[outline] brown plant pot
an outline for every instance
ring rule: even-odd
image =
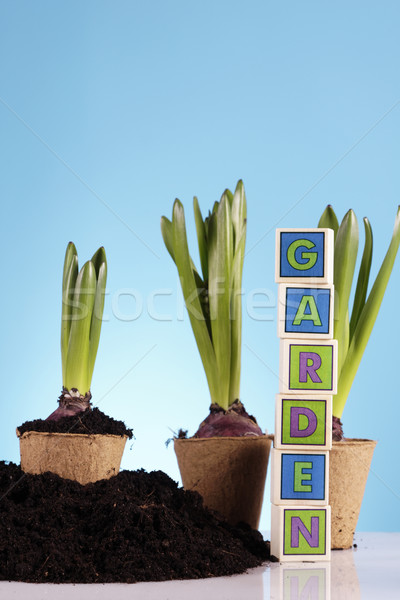
[[[242,521],[248,523],[253,529],[258,529],[262,505],[271,441],[267,435],[262,436],[174,439],[174,447],[183,483],[185,489],[199,492],[202,496],[206,506],[219,512],[231,523],[235,525]]]
[[[331,549],[347,549],[353,545],[353,536],[356,528],[366,483],[375,447],[377,442],[372,440],[354,439],[346,439],[340,442],[333,442],[332,448],[329,459],[329,503],[331,507],[331,517],[332,521],[331,532]]]
[[[67,479],[75,480],[83,485],[102,479],[108,479],[118,473],[127,437],[107,434],[82,434],[60,433],[47,433],[32,431],[28,431],[20,435],[17,428],[17,433],[20,443],[21,469],[25,472],[33,474],[40,474],[49,471]]]

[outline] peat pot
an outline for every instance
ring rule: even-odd
[[[17,433],[20,443],[21,469],[25,472],[33,474],[39,474],[49,471],[67,479],[75,480],[83,485],[102,479],[108,479],[118,474],[127,436],[104,434],[47,433],[32,431],[27,431],[21,435],[17,428]]]
[[[266,435],[260,436],[232,437],[192,438],[186,439],[174,438],[174,445],[184,489],[199,492],[203,498],[206,507],[219,511],[232,525],[242,521],[247,523],[254,529],[258,529],[262,505],[271,443],[271,439]]]
[[[377,442],[372,440],[354,439],[346,439],[339,442],[333,442],[329,460],[329,503],[331,507],[332,522],[331,531],[331,543],[332,549],[347,549],[353,545],[353,536],[356,528],[366,483],[375,447]]]

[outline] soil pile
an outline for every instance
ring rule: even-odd
[[[37,420],[25,422],[17,428],[21,435],[27,431],[33,431],[55,433],[97,434],[127,435],[130,440],[133,436],[132,429],[127,428],[123,422],[114,419],[106,415],[96,407],[68,417],[64,417],[57,421],[37,419]]]
[[[199,495],[182,489],[163,472],[123,471],[113,478],[82,486],[76,482],[64,479],[50,473],[39,475],[24,474],[17,465],[0,462],[0,579],[26,582],[91,583],[154,581],[209,577],[241,573],[260,564],[269,558],[269,547],[260,534],[245,525],[236,527],[230,526],[217,514],[205,508]]]

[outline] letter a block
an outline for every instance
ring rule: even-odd
[[[322,287],[320,286],[307,286],[296,284],[280,284],[279,289],[278,314],[278,335],[280,338],[317,339],[333,339],[333,310],[334,288],[332,285]]]
[[[293,392],[297,393],[301,391],[305,393],[310,392],[317,394],[337,394],[337,340],[320,340],[316,344],[300,340],[284,340],[281,343],[280,370],[280,392],[285,394]]]
[[[332,396],[304,395],[286,395],[278,394],[276,398],[275,415],[275,428],[274,447],[280,449],[300,450],[304,451],[313,450],[330,450],[332,446]]]
[[[300,502],[312,506],[327,506],[329,488],[328,484],[329,464],[329,452],[309,452],[305,453],[284,451],[273,449],[271,453],[271,503],[275,505],[296,505]]]
[[[276,229],[276,283],[282,283],[289,282],[331,284],[333,283],[333,268],[334,234],[333,229],[323,228],[317,229]]]
[[[287,507],[271,504],[271,554],[281,561],[305,560],[322,561],[330,560],[330,549],[331,545],[330,532],[331,527],[330,506],[322,507],[309,507],[301,505]]]

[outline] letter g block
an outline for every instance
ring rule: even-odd
[[[326,228],[318,228],[314,229],[276,229],[276,283],[292,282],[332,284],[333,280],[334,238],[333,230]]]

